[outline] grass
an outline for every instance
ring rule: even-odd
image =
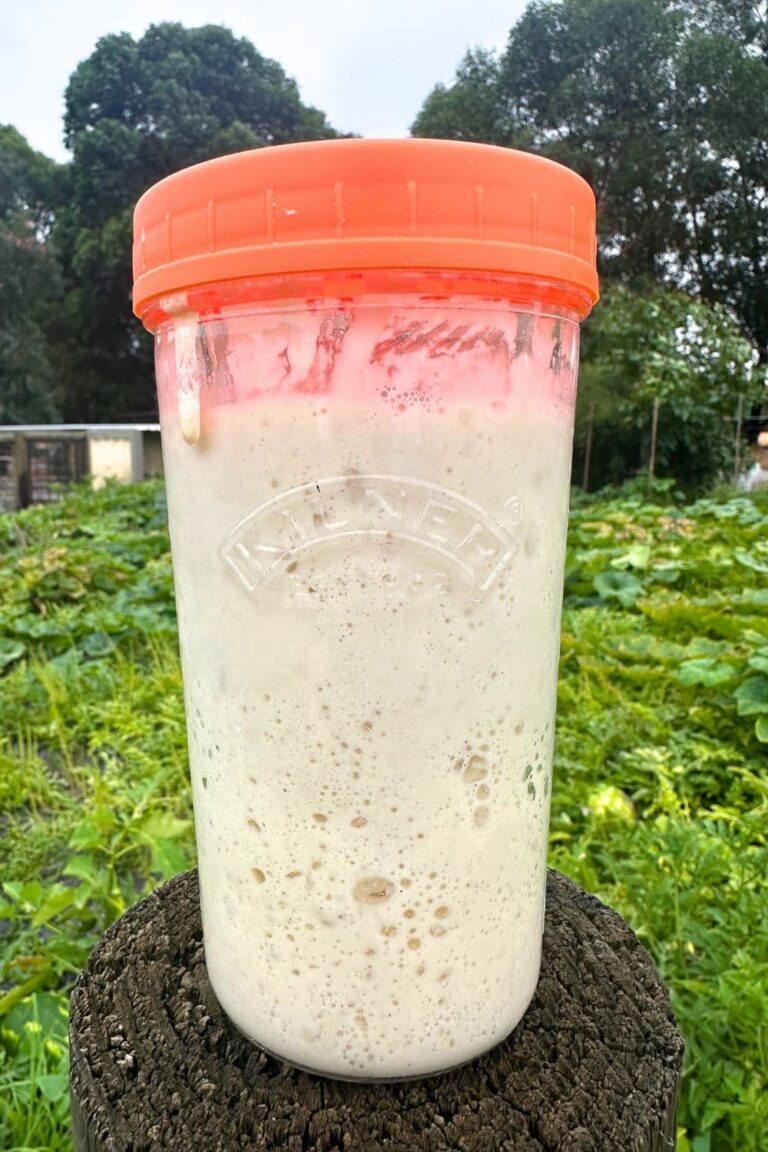
[[[551,830],[551,862],[620,911],[648,946],[668,986],[688,1045],[680,1115],[679,1152],[760,1152],[768,1147],[768,943],[765,931],[768,714],[768,501],[725,494],[689,505],[662,489],[650,503],[638,489],[577,501],[572,512],[563,628],[555,782]],[[135,900],[194,860],[183,712],[163,488],[155,481],[137,487],[73,491],[62,503],[0,518],[0,1147],[11,1152],[69,1152],[66,1032],[67,992],[98,936]]]

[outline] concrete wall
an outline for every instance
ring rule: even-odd
[[[134,456],[137,448],[133,438],[100,436],[95,438],[89,438],[89,470],[94,488],[103,487],[107,479],[113,479],[125,483],[131,483],[135,478]]]

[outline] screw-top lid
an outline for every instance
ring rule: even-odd
[[[380,140],[351,139],[293,144],[241,152],[184,169],[153,186],[137,203],[134,220],[134,311],[140,316],[157,297],[212,282],[277,274],[372,269],[413,269],[530,276],[574,289],[574,307],[585,314],[598,298],[594,195],[586,182],[569,169],[540,157],[504,148],[468,143],[425,139]]]

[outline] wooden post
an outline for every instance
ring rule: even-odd
[[[588,492],[589,488],[589,478],[592,446],[595,406],[593,401],[590,406],[588,419],[587,434],[583,473],[583,480],[582,485],[584,492]]]
[[[29,505],[29,468],[27,436],[23,432],[14,434],[14,476],[16,484],[16,509],[23,509]]]
[[[677,1097],[683,1050],[666,991],[647,952],[621,918],[561,875],[549,873],[541,976],[533,1002],[519,1026],[494,1049],[455,1071],[425,1079],[384,1083],[338,1082],[294,1070],[246,1040],[224,1016],[208,983],[203,948],[196,872],[178,876],[127,912],[103,937],[73,991],[70,1016],[71,1096],[75,1152],[264,1152],[268,1150],[334,1152],[499,1152],[672,1152],[675,1146]]]
[[[649,465],[648,468],[648,491],[652,491],[653,482],[655,473],[656,451],[656,446],[658,427],[659,406],[660,402],[658,396],[656,396],[653,403],[652,424]]]
[[[744,396],[741,393],[738,398],[737,408],[735,441],[734,464],[733,482],[735,485],[738,481],[740,468],[740,442],[742,429],[743,417]]]

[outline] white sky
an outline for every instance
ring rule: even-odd
[[[99,36],[126,30],[137,39],[150,24],[174,19],[190,27],[218,22],[252,41],[260,54],[277,60],[298,83],[303,101],[324,111],[335,128],[368,136],[404,136],[434,83],[449,82],[467,47],[503,49],[510,29],[525,8],[525,0],[165,0],[97,0],[0,0],[0,123],[14,124],[35,148],[59,160],[68,157],[62,142],[63,93],[72,70],[91,53]]]

